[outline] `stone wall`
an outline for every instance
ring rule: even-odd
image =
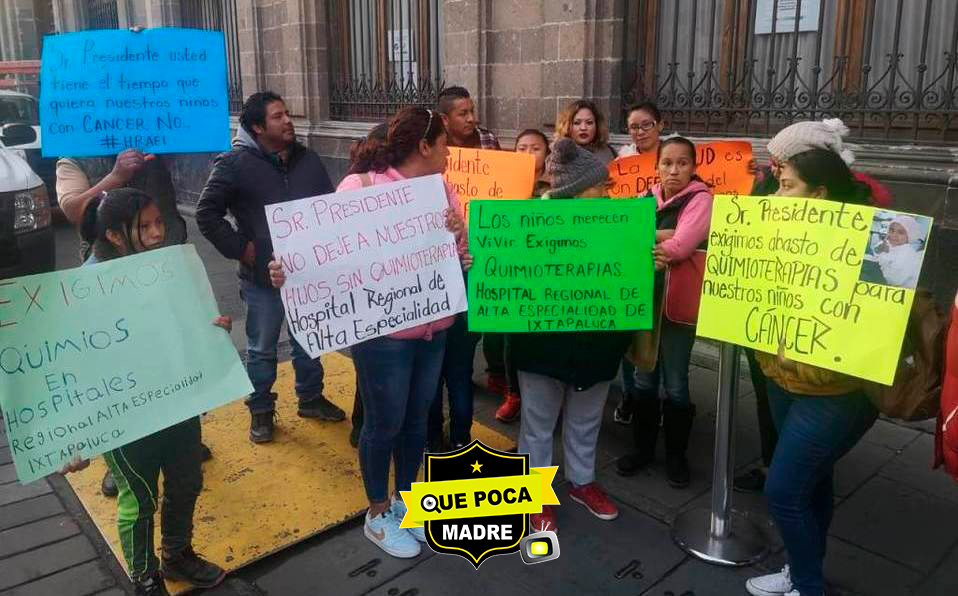
[[[483,124],[508,136],[527,127],[549,128],[554,124],[556,114],[566,104],[581,97],[593,99],[605,113],[618,108],[621,54],[622,0],[593,0],[549,1],[505,0],[486,2],[479,0],[452,0],[444,3],[444,75],[447,85],[462,84],[477,98],[479,113]]]

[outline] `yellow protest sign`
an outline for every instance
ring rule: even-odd
[[[457,190],[463,209],[463,217],[468,221],[468,203],[474,199],[528,199],[532,197],[535,180],[535,157],[531,154],[457,147],[450,147],[444,179]]]
[[[718,141],[714,142],[696,144],[696,174],[708,184],[714,193],[749,194],[752,188],[755,177],[748,171],[748,164],[753,159],[751,143],[744,141]],[[652,187],[660,181],[656,168],[656,157],[654,152],[623,157],[612,161],[608,165],[611,181],[610,198],[630,198],[644,196],[650,192]]]
[[[716,195],[714,200],[697,335],[778,354],[781,344],[788,359],[888,385],[892,383],[932,221],[927,217],[818,199]]]

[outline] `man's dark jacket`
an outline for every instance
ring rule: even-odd
[[[195,218],[201,233],[227,258],[240,260],[248,241],[254,242],[256,256],[255,266],[251,268],[240,261],[238,274],[240,278],[270,288],[267,269],[273,250],[264,207],[271,204],[330,193],[334,190],[320,157],[313,151],[297,143],[291,146],[287,163],[283,165],[277,157],[266,154],[248,132],[240,126],[231,150],[218,156],[200,198]],[[228,213],[236,220],[236,229],[224,218]]]

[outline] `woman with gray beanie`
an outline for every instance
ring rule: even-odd
[[[600,519],[611,520],[618,516],[618,508],[595,481],[595,456],[601,420],[611,381],[616,376],[620,362],[631,340],[632,332],[585,332],[516,333],[510,337],[522,397],[518,452],[529,453],[530,466],[552,466],[553,436],[560,411],[563,412],[562,441],[566,477],[572,485],[568,495],[572,500],[586,507],[588,511]],[[608,172],[604,164],[591,153],[567,137],[556,141],[546,162],[546,169],[553,179],[553,189],[542,198],[607,198]],[[545,504],[542,513],[530,515],[532,531],[556,530],[554,508]]]

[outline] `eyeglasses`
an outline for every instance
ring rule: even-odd
[[[647,132],[653,129],[658,123],[654,120],[633,124],[628,126],[629,131],[643,131]]]
[[[427,140],[428,135],[431,128],[431,126],[434,116],[434,111],[428,108],[424,108],[429,114],[429,119],[423,135],[421,140]]]

